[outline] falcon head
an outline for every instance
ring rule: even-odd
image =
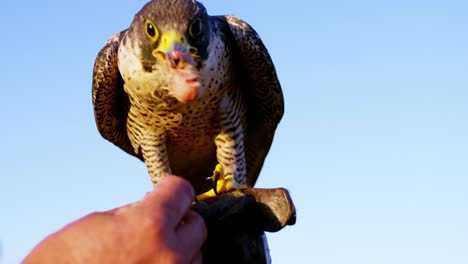
[[[146,89],[159,98],[166,96],[175,97],[179,102],[186,103],[199,97],[202,92],[201,77],[200,73],[207,58],[207,50],[210,38],[210,26],[208,22],[209,17],[204,6],[195,0],[152,0],[143,7],[136,15],[123,40],[123,48],[119,49],[119,68],[124,78],[137,75],[140,81],[144,80],[154,86]]]

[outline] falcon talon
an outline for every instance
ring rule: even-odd
[[[217,196],[218,194],[217,187],[217,183],[220,176],[220,174],[219,173],[215,173],[211,176],[206,178],[206,180],[211,180],[212,182],[212,189]]]
[[[215,195],[219,195],[217,185],[218,179],[216,179],[213,183],[213,190],[215,194]]]
[[[220,177],[224,177],[224,170],[221,164],[217,164],[215,167],[215,169],[213,172],[213,176],[211,176],[213,183],[212,181],[212,186],[213,190],[216,195],[219,195],[218,190],[218,182],[220,178]]]
[[[213,175],[206,178],[206,180],[214,181],[218,181],[216,180],[218,179],[220,175],[219,172],[213,172]]]

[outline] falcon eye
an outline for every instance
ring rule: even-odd
[[[159,35],[159,33],[157,29],[153,23],[151,21],[147,20],[146,22],[145,20],[146,32],[147,35],[152,41],[156,41]]]
[[[203,30],[203,24],[200,18],[196,18],[191,24],[189,28],[189,33],[192,38],[195,38],[200,36]]]

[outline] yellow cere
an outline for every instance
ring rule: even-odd
[[[168,31],[170,32],[163,33],[161,40],[161,41],[157,50],[165,53],[174,43],[178,43],[183,46],[186,46],[186,39],[183,35],[176,31]]]

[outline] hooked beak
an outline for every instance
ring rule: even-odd
[[[175,31],[169,31],[161,36],[160,45],[152,52],[153,56],[161,60],[170,69],[167,75],[169,93],[176,98],[179,102],[186,103],[190,102],[199,97],[201,86],[199,78],[199,74],[195,69],[195,62],[194,57],[196,52],[196,48],[191,48],[184,36]]]

